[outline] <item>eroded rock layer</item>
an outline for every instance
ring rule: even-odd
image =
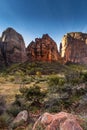
[[[67,33],[66,36],[65,34],[62,40],[62,44],[61,42],[60,47],[61,57],[65,58],[65,62],[69,62],[78,63],[87,64],[87,34],[79,32],[75,32],[71,33]]]
[[[36,42],[32,41],[27,48],[27,53],[29,62],[30,61],[58,61],[60,58],[60,56],[58,52],[57,46],[53,39],[47,34],[46,34],[41,38],[36,38],[35,41]]]

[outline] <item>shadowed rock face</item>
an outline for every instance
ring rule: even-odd
[[[61,57],[65,58],[65,62],[71,62],[78,63],[87,64],[87,34],[78,32],[74,32],[76,33],[69,33],[64,36],[62,40],[62,42],[60,46]]]
[[[11,28],[9,28],[5,30],[2,34],[1,40],[3,44],[4,42],[7,43],[6,51],[6,55],[8,62],[9,63],[13,63],[22,62],[26,61],[26,53],[25,44],[22,36],[13,29]]]
[[[44,34],[42,38],[36,38],[34,43],[33,41],[32,41],[27,48],[27,50],[28,60],[33,61],[58,61],[60,57],[59,53],[58,52],[56,43],[55,43],[51,37],[50,38],[48,34]]]
[[[4,65],[8,65],[6,52],[7,46],[7,42],[1,42],[0,40],[0,63],[2,61],[6,64]]]
[[[0,43],[1,41],[1,36],[0,38]]]

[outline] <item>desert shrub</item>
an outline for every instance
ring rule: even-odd
[[[5,97],[0,95],[0,115],[3,114],[6,108],[6,104]]]
[[[54,76],[50,78],[48,84],[48,88],[47,101],[45,103],[45,107],[48,111],[53,112],[58,112],[64,109],[68,109],[69,107],[72,103],[70,96],[71,98],[71,90],[72,92],[71,88],[72,90],[71,86],[67,85],[66,82],[65,78],[57,77],[58,76]]]
[[[84,122],[82,125],[83,130],[87,130],[87,122]]]
[[[36,72],[35,68],[31,68],[29,71],[30,76],[31,75],[35,75],[36,73]]]
[[[3,129],[4,129],[8,127],[11,121],[11,118],[8,114],[4,113],[4,114],[0,116],[0,128]]]
[[[16,130],[25,130],[27,128],[23,126],[19,126],[16,128]],[[28,130],[32,130],[32,129],[28,129]],[[15,126],[16,127],[16,126]],[[15,129],[15,128],[14,128]]]
[[[57,112],[61,110],[66,109],[70,111],[73,109],[71,108],[75,109],[75,105],[74,104],[78,105],[77,104],[78,102],[81,98],[87,91],[87,89],[82,87],[81,87],[79,79],[69,79],[69,83],[66,79],[66,78],[55,77],[51,77],[50,79],[49,77],[48,87],[47,102],[46,100],[45,106],[47,110],[53,112]]]
[[[66,93],[60,93],[62,94],[56,93],[52,93],[48,95],[47,100],[45,103],[45,109],[50,112],[57,112],[62,111],[67,109],[68,110],[72,109],[70,108],[72,104],[72,102],[71,98],[69,94],[65,92]]]
[[[62,106],[61,101],[62,100],[58,100],[60,99],[53,97],[55,96],[51,96],[48,101],[45,102],[45,110],[49,111],[50,112],[56,112],[60,111],[60,103]]]
[[[7,80],[11,82],[15,81],[15,77],[11,75],[10,74],[7,78]]]
[[[18,116],[16,115],[21,111],[20,108],[16,105],[13,104],[9,106],[7,110],[7,112],[8,114],[13,116],[14,117]]]
[[[20,127],[20,130],[22,130],[21,126],[23,126],[25,122],[23,119],[19,122],[14,122],[16,123],[12,122],[10,126],[11,129],[15,129],[19,127]]]
[[[23,87],[22,86],[19,90],[22,95],[25,96],[26,92],[27,94],[28,88],[24,87]],[[21,96],[19,95],[18,95],[19,97]]]
[[[83,120],[82,121],[81,124],[81,128],[82,126],[83,130],[87,130],[87,116],[84,112],[84,114],[79,115],[79,119]]]
[[[32,122],[31,124],[29,124],[27,128],[29,129],[27,130],[32,130],[33,126]]]
[[[48,81],[48,92],[53,93],[61,92],[65,86],[64,87],[65,81],[65,79],[57,76],[53,76],[49,78]]]
[[[30,102],[31,100],[31,105],[39,106],[37,105],[41,104],[42,100],[45,95],[43,92],[42,93],[39,86],[33,86],[35,87],[30,87],[27,92],[25,96],[27,100],[28,99]]]
[[[87,82],[87,71],[86,73],[82,73],[82,78],[84,82]]]
[[[75,78],[71,80],[71,84],[74,85],[79,84],[81,80],[80,78]]]
[[[25,84],[29,84],[29,83],[33,82],[33,78],[28,76],[24,76],[21,78],[21,82]]]
[[[87,130],[87,119],[83,122],[82,127],[83,129],[86,130]]]
[[[41,77],[41,75],[42,75],[40,71],[37,71],[36,74],[36,76]]]
[[[48,82],[49,86],[53,86],[58,85],[63,86],[65,83],[65,79],[57,76],[51,76],[53,77],[49,77],[49,81]]]
[[[46,93],[41,91],[39,86],[32,86],[34,87],[26,88],[22,88],[21,87],[20,92],[22,94],[16,95],[15,105],[16,104],[22,108],[25,109],[30,110],[33,111],[31,110],[41,109],[42,105],[43,105],[42,101],[44,101],[44,96],[45,98]]]
[[[79,72],[78,71],[74,72],[65,74],[66,82],[69,83],[74,86],[77,85],[81,84],[79,83],[83,83],[87,82],[87,73],[86,72],[82,73],[84,72]]]
[[[0,83],[2,84],[6,82],[6,81],[5,77],[0,77]]]
[[[36,128],[36,130],[44,130],[45,129],[43,125],[39,124],[38,124]]]

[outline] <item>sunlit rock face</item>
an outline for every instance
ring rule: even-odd
[[[6,50],[6,56],[9,63],[13,63],[24,62],[26,61],[26,50],[24,41],[22,36],[13,29],[11,28],[7,28],[2,34],[1,40],[4,44],[4,42],[7,43]]]
[[[58,61],[60,59],[60,55],[57,48],[57,45],[53,39],[47,34],[46,34],[41,37],[43,38],[36,38],[34,43],[34,41],[33,41],[29,44],[27,48],[27,52],[28,60],[33,61]]]
[[[65,35],[64,36],[62,40],[62,42],[60,46],[61,57],[65,58],[65,62],[69,62],[78,63],[87,64],[87,34],[79,32],[74,32],[72,33],[68,33]]]
[[[32,130],[38,130],[38,128],[41,128],[43,130],[83,130],[80,125],[79,122],[80,122],[76,115],[73,115],[69,113],[64,112],[60,112],[60,113],[53,114],[47,113],[45,113],[38,118],[34,125]]]

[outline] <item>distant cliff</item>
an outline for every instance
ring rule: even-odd
[[[36,38],[34,43],[34,41],[33,41],[29,44],[27,48],[27,52],[28,60],[31,61],[58,61],[60,59],[60,55],[57,48],[57,45],[53,39],[47,34],[46,34],[41,37],[43,38]]]
[[[0,43],[1,41],[0,45],[1,44],[8,43],[4,45],[4,49],[6,49],[2,52],[6,53],[6,57],[8,64],[11,63],[25,62],[26,60],[26,50],[24,41],[22,36],[13,29],[11,28],[7,28],[2,34],[1,38],[0,39]],[[0,54],[1,58],[0,59],[3,59],[3,57],[2,53]]]
[[[71,32],[73,33],[68,33],[65,35],[64,36],[62,40],[62,43],[60,45],[60,49],[61,57],[65,59],[65,62],[69,62],[78,63],[87,64],[87,34],[79,32]]]
[[[17,32],[12,28],[7,28],[2,34],[2,35],[0,38],[0,63],[2,66],[5,62],[5,64],[17,63],[21,63],[26,61],[30,62],[35,61],[40,61],[49,62],[58,61],[64,63],[70,62],[75,63],[87,64],[87,34],[85,33],[77,32],[67,33],[67,34],[63,36],[62,41],[60,45],[60,52],[58,52],[57,45],[55,41],[47,34],[45,34],[41,37],[43,38],[37,38],[29,44],[27,48],[25,47],[25,43],[23,38],[22,35]]]

